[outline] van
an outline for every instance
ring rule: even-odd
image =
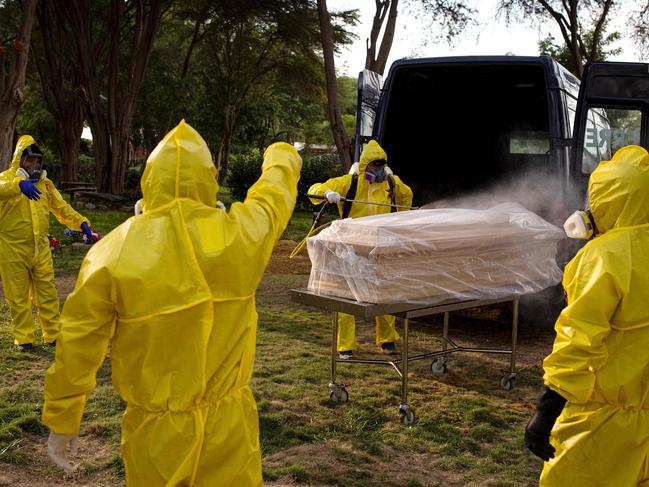
[[[586,66],[582,82],[548,56],[529,57],[509,56],[472,56],[398,60],[392,65],[384,82],[378,74],[367,70],[360,73],[355,144],[355,161],[359,156],[363,145],[373,137],[387,151],[390,168],[413,189],[413,206],[485,208],[504,201],[518,202],[559,227],[572,212],[586,205],[588,177],[600,161],[609,159],[618,148],[632,143],[648,148],[649,124],[649,65],[640,63],[591,63]],[[565,240],[559,248],[558,263],[562,268],[578,249],[581,242]],[[560,309],[560,286],[548,293],[552,316]]]
[[[503,201],[516,201],[558,226],[575,210],[584,207],[588,177],[600,161],[609,159],[617,148],[630,144],[646,145],[646,105],[649,100],[649,72],[646,64],[612,63],[595,63],[587,65],[580,93],[580,81],[550,57],[488,56],[470,56],[398,60],[391,66],[384,83],[379,75],[367,70],[360,73],[355,148],[356,161],[363,146],[372,137],[387,151],[390,166],[414,191],[413,205],[483,207]],[[574,250],[563,256],[569,259]]]

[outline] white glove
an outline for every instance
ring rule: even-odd
[[[67,450],[69,445],[71,455],[72,454],[76,454],[78,445],[78,435],[63,435],[50,431],[47,448],[47,454],[49,459],[55,464],[61,468],[67,473],[71,473],[76,470],[76,466],[69,461],[67,457]]]
[[[328,190],[324,195],[326,199],[329,203],[336,204],[340,202],[341,200],[341,195],[338,193],[334,191]]]
[[[216,206],[216,208],[223,209],[221,210],[226,210],[226,207],[224,203],[220,201],[217,201]]]

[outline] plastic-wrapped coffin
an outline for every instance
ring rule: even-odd
[[[313,292],[371,303],[438,303],[455,300],[488,299],[535,293],[560,282],[562,274],[556,263],[556,243],[565,237],[564,232],[518,204],[507,203],[486,210],[452,209],[418,210],[336,221],[328,228],[308,240],[308,251],[312,265],[308,288]]]

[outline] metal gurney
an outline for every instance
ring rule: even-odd
[[[350,396],[343,385],[336,382],[337,362],[391,366],[401,376],[401,401],[399,408],[402,424],[409,425],[415,422],[415,414],[408,402],[408,375],[409,363],[414,361],[435,358],[431,365],[432,372],[441,372],[445,370],[447,355],[457,352],[471,352],[497,354],[506,354],[510,356],[509,370],[500,379],[501,386],[508,390],[513,388],[516,378],[516,371],[515,367],[517,350],[518,312],[519,296],[512,296],[489,300],[473,300],[431,305],[397,303],[393,304],[383,304],[361,303],[347,299],[316,294],[310,291],[301,289],[291,291],[293,301],[326,309],[333,311],[332,330],[330,399],[339,402],[347,402]],[[373,359],[355,358],[342,360],[338,358],[337,348],[338,312],[352,314],[360,318],[366,319],[381,315],[393,315],[403,323],[401,359]],[[449,312],[511,301],[513,305],[512,322],[512,338],[511,349],[470,348],[458,346],[454,340],[448,336]],[[443,346],[442,350],[409,356],[409,319],[444,313],[443,330]]]

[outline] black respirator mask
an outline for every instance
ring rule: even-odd
[[[380,183],[386,180],[387,176],[387,173],[385,169],[385,164],[372,170],[366,169],[364,178],[370,183]],[[386,161],[381,161],[384,162]]]

